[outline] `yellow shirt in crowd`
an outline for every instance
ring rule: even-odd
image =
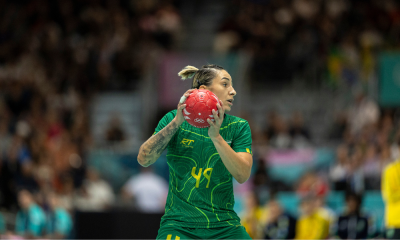
[[[245,227],[247,232],[251,238],[262,238],[262,224],[264,220],[266,213],[266,209],[262,207],[258,207],[253,210],[248,212],[241,217],[241,224]]]
[[[386,167],[382,175],[382,196],[385,203],[385,222],[386,228],[400,228],[400,158]]]
[[[296,227],[296,239],[324,239],[328,237],[329,231],[329,221],[318,213],[319,212],[314,212],[316,213],[306,216],[302,216],[298,221]]]

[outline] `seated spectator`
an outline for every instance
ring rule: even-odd
[[[70,215],[65,209],[60,206],[59,201],[59,197],[54,193],[49,193],[46,197],[47,202],[49,206],[49,210],[47,213],[46,236],[51,239],[57,238],[58,239],[64,239],[70,236],[72,228],[72,220]]]
[[[325,195],[329,191],[329,187],[328,185],[323,179],[313,172],[309,172],[305,174],[298,180],[297,193],[301,196],[306,196],[310,194],[321,196]]]
[[[306,128],[303,118],[300,112],[294,112],[291,120],[291,124],[289,132],[292,139],[292,144],[293,148],[297,149],[306,148],[311,146],[311,138],[309,129]]]
[[[61,180],[61,184],[62,186],[58,196],[58,200],[60,207],[65,209],[69,212],[71,213],[73,209],[73,202],[75,190],[73,180],[71,176],[64,176]]]
[[[326,205],[325,198],[326,194],[320,194],[322,195],[317,195],[315,200],[316,202],[316,206],[318,214],[322,217],[328,221],[329,225],[329,233],[333,233],[334,231],[334,222],[335,222],[337,217],[334,211]]]
[[[315,196],[311,195],[306,195],[308,196],[303,197],[300,204],[300,209],[301,215],[297,222],[296,227],[296,232],[295,239],[324,239],[328,237],[329,231],[329,221],[319,214],[317,208]]]
[[[241,222],[242,224],[245,228],[250,237],[256,239],[261,237],[262,233],[261,223],[264,211],[263,207],[261,206],[257,195],[253,192],[252,192],[246,196],[245,203],[244,211],[240,214],[241,216]]]
[[[44,211],[35,203],[33,196],[29,191],[24,189],[24,190],[19,191],[18,196],[18,200],[21,210],[17,213],[15,229],[16,234],[29,238],[34,237],[38,237],[42,236],[45,228],[46,219]]]
[[[379,109],[376,103],[372,100],[367,98],[363,92],[360,89],[355,95],[355,100],[353,105],[349,109],[348,116],[350,129],[352,134],[358,133],[366,126],[377,123],[380,114]]]
[[[6,230],[5,223],[3,216],[0,211],[0,235],[5,234]]]
[[[366,215],[362,214],[360,210],[362,201],[362,197],[357,194],[350,192],[346,194],[346,208],[345,212],[341,215],[339,217],[336,224],[336,234],[339,238],[344,239],[367,239],[373,231],[373,227],[370,218]]]
[[[380,190],[380,185],[381,173],[383,169],[381,167],[381,162],[379,161],[379,157],[375,145],[371,144],[367,147],[362,168],[363,173],[364,177],[365,190]]]
[[[121,121],[118,115],[113,117],[110,120],[109,127],[106,131],[106,139],[108,143],[112,143],[121,142],[125,140],[125,135],[122,128],[121,127]]]
[[[329,132],[329,136],[327,137],[331,140],[335,140],[338,141],[342,140],[343,137],[345,132],[348,127],[348,122],[347,117],[345,112],[341,112],[336,115],[332,126]]]
[[[362,168],[363,161],[364,157],[364,155],[361,149],[360,148],[356,148],[353,153],[350,157],[350,163],[348,179],[347,178],[348,183],[347,184],[349,188],[348,190],[353,191],[357,193],[361,193],[363,192],[365,188],[364,183],[364,174]]]
[[[274,109],[267,114],[267,126],[265,130],[265,137],[269,140],[275,136],[276,135],[276,131],[277,125],[281,117],[279,115]]]
[[[255,163],[257,166],[256,170],[253,176],[253,190],[258,197],[259,201],[263,203],[267,200],[270,194],[271,187],[271,180],[268,175],[266,162],[264,159],[260,158]]]
[[[114,193],[111,187],[108,182],[100,178],[99,173],[94,169],[87,169],[87,177],[84,181],[82,186],[78,193],[75,197],[74,201],[76,208],[82,211],[101,211],[106,209],[110,207],[113,203],[115,199]]]
[[[163,213],[165,209],[165,205],[168,193],[168,183],[164,179],[153,172],[151,167],[146,167],[148,168],[141,167],[141,170],[139,174],[133,176],[126,182],[121,191],[122,197],[126,200],[134,200],[136,204],[137,209],[142,212],[151,213]]]
[[[288,213],[284,212],[284,211],[279,203],[276,199],[271,199],[268,204],[266,213],[267,217],[265,228],[263,226],[263,231],[264,239],[294,239],[295,235],[296,227],[296,220],[293,216]]]
[[[289,132],[289,129],[286,122],[281,118],[279,117],[274,124],[275,133],[271,138],[269,142],[272,147],[279,149],[288,149],[292,147],[292,139]]]
[[[336,159],[335,163],[331,168],[329,172],[329,177],[332,182],[333,182],[333,186],[334,190],[339,191],[343,191],[347,189],[347,180],[346,180],[349,173],[349,157],[348,148],[346,145],[342,145],[337,148],[336,153]]]

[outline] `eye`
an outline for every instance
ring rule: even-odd
[[[227,83],[223,83],[223,86],[226,87],[227,85]]]

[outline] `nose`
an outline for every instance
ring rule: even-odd
[[[235,96],[237,94],[234,88],[232,86],[231,92],[230,90],[229,94]]]

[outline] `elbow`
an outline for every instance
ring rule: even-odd
[[[244,183],[250,178],[251,170],[250,168],[250,170],[242,174],[236,178],[236,179],[239,184],[243,184]]]
[[[244,183],[249,179],[250,175],[250,174],[247,176],[243,176],[239,177],[236,179],[239,184],[243,184]]]
[[[245,183],[250,177],[251,173],[251,165],[249,164],[248,166],[244,167],[244,169],[242,173],[236,178],[237,182],[241,184]]]
[[[248,179],[244,178],[242,179],[237,179],[237,181],[240,185],[241,184],[245,183]]]
[[[143,155],[142,157],[140,153],[137,158],[139,164],[143,167],[147,167],[151,164],[149,164],[150,160],[149,162]]]

